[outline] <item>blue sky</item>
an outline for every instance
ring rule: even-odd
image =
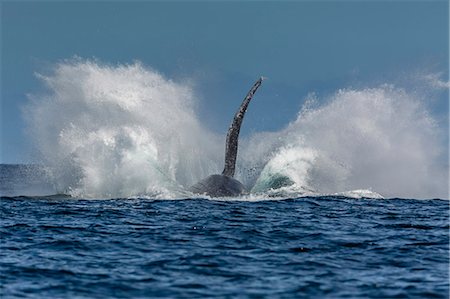
[[[25,94],[38,92],[44,88],[34,73],[48,71],[54,63],[71,57],[94,58],[106,63],[129,63],[137,60],[173,79],[193,78],[197,84],[196,91],[206,104],[200,107],[205,122],[215,131],[225,131],[237,106],[228,104],[230,99],[241,99],[256,78],[263,74],[269,78],[258,95],[259,104],[252,106],[243,129],[243,134],[264,130],[278,130],[295,118],[300,106],[308,93],[329,94],[340,88],[402,82],[411,74],[423,72],[440,73],[442,81],[448,81],[449,53],[449,1],[369,1],[217,2],[60,2],[2,1],[1,8],[1,163],[18,163],[31,161],[21,108],[28,100]],[[438,100],[430,104],[429,108],[444,128],[448,125],[448,92],[440,94]]]

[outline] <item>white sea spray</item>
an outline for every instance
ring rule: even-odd
[[[44,164],[48,166],[56,191],[82,197],[97,198],[148,196],[162,198],[179,198],[193,195],[185,192],[186,187],[207,176],[222,171],[225,135],[213,133],[197,114],[195,107],[200,104],[190,82],[175,82],[138,62],[125,65],[106,65],[95,61],[74,59],[58,63],[51,73],[39,76],[48,88],[46,92],[32,95],[24,111],[30,137]],[[256,193],[272,196],[286,196],[335,194],[355,190],[352,194],[394,197],[430,198],[435,197],[446,198],[448,187],[448,163],[444,157],[445,151],[442,134],[418,93],[387,84],[370,88],[342,89],[322,100],[311,94],[296,118],[279,132],[258,132],[240,141],[238,160],[237,178]]]

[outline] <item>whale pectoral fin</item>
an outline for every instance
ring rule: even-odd
[[[242,183],[233,178],[235,172],[235,168],[238,145],[238,139],[241,125],[248,106],[252,98],[264,79],[262,76],[260,79],[256,81],[244,99],[239,109],[234,116],[233,121],[228,131],[226,141],[225,166],[221,175],[217,174],[209,176],[190,187],[190,191],[197,194],[202,194],[214,197],[235,196],[247,193]]]
[[[236,113],[231,124],[227,134],[226,142],[225,161],[225,165],[222,174],[226,176],[233,177],[235,172],[235,168],[238,146],[238,139],[242,122],[246,112],[249,104],[254,95],[264,79],[263,77],[260,77],[254,84],[247,94],[242,103],[239,109]]]

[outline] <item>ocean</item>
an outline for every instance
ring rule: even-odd
[[[93,60],[76,58],[58,62],[48,71],[37,76],[44,83],[39,92],[31,92],[22,110],[29,144],[29,157],[19,157],[37,164],[21,165],[0,165],[1,224],[0,263],[0,298],[13,298],[449,298],[449,253],[448,142],[435,117],[428,110],[431,93],[416,86],[397,86],[389,82],[375,86],[347,87],[326,95],[312,93],[300,99],[296,119],[286,119],[286,125],[277,131],[264,131],[248,121],[240,138],[235,177],[250,192],[242,197],[210,198],[190,193],[188,188],[208,175],[222,173],[226,130],[217,132],[198,107],[208,107],[209,99],[202,99],[190,78],[170,79],[141,63],[109,65]],[[255,106],[264,84],[252,102]],[[229,103],[238,107],[241,99]]]
[[[28,194],[37,186],[43,186],[36,177],[28,186],[21,180],[14,180],[11,174],[22,167],[2,165],[1,185],[2,194],[0,218],[1,230],[0,258],[1,298],[449,298],[449,201],[440,199],[423,200],[398,198],[354,198],[343,196],[308,196],[292,198],[274,198],[270,197],[213,199],[199,198],[168,199],[134,198],[89,199],[59,194],[47,196]],[[20,197],[17,191],[28,195]],[[45,192],[41,187],[36,193]]]

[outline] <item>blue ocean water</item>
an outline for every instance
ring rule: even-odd
[[[276,132],[254,132],[240,142],[236,176],[251,193],[247,196],[223,199],[193,198],[187,187],[222,169],[224,136],[213,131],[196,108],[202,103],[191,83],[169,79],[138,62],[127,65],[105,65],[96,61],[75,59],[55,64],[53,71],[39,76],[47,92],[30,94],[30,100],[23,110],[32,154],[42,165],[0,165],[1,226],[0,261],[0,294],[2,298],[197,298],[449,298],[449,217],[447,144],[426,106],[432,93],[413,84],[413,89],[399,87],[389,83],[374,87],[341,89],[322,99],[313,95],[307,97],[295,120],[286,120],[286,127]],[[383,198],[400,196],[417,199]],[[444,199],[418,200],[437,197]]]
[[[3,175],[0,222],[1,226],[0,261],[1,298],[268,298],[449,298],[449,200],[384,199],[350,198],[341,196],[307,197],[257,201],[196,199],[158,200],[143,198],[128,199],[124,198],[93,200],[60,195],[46,196],[5,196],[7,177]]]

